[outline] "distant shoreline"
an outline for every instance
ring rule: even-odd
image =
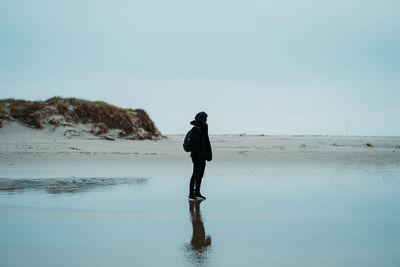
[[[224,134],[210,134],[210,136],[238,136],[242,137],[249,136],[255,137],[253,136],[264,137],[336,137],[357,138],[367,138],[371,137],[372,138],[400,138],[400,136],[384,136],[364,135],[319,135],[307,134],[303,135],[295,134],[290,135],[286,134],[248,134],[242,135],[244,134],[231,133],[228,133]],[[187,133],[168,134],[168,133],[164,135],[167,136],[183,136]]]

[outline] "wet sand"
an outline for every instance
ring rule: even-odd
[[[207,200],[192,205],[187,201],[188,181],[191,170],[191,161],[181,148],[181,136],[171,136],[165,140],[154,142],[88,140],[84,139],[42,138],[30,133],[31,139],[23,139],[23,134],[0,140],[0,259],[2,266],[247,266],[400,266],[400,138],[323,137],[211,136],[214,149],[214,160],[207,165],[202,190]]]

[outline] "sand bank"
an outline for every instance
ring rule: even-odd
[[[191,165],[189,154],[183,151],[182,146],[183,135],[171,135],[164,139],[156,141],[146,140],[141,141],[125,140],[118,139],[114,141],[102,140],[91,135],[83,136],[65,137],[63,129],[52,131],[48,129],[40,130],[27,128],[15,123],[7,123],[0,131],[0,178],[23,178],[28,176],[33,178],[82,177],[96,177],[155,176],[168,170],[177,175],[184,175],[190,172]],[[209,165],[210,170],[217,175],[219,171],[243,172],[251,168],[262,168],[274,172],[285,171],[293,165],[302,165],[313,166],[317,169],[327,167],[335,171],[351,166],[367,171],[371,166],[381,169],[383,174],[386,165],[400,166],[400,138],[378,137],[313,136],[294,136],[214,135],[210,137],[213,148],[213,160]]]

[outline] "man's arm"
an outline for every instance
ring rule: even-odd
[[[202,152],[201,149],[201,133],[199,128],[198,127],[194,127],[191,132],[191,139],[192,153],[192,157],[197,158],[203,158]]]

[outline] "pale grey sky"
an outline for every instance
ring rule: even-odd
[[[355,135],[400,135],[400,89],[400,38],[399,1],[338,0],[334,1],[300,0],[195,1],[173,0],[121,1],[54,1],[2,0],[0,4],[0,98],[46,99],[55,95],[105,101],[118,106],[146,109],[163,134],[184,133],[189,129],[189,122],[198,111],[205,110],[209,115],[210,133],[319,134],[346,134],[346,120],[350,121],[349,133]]]

